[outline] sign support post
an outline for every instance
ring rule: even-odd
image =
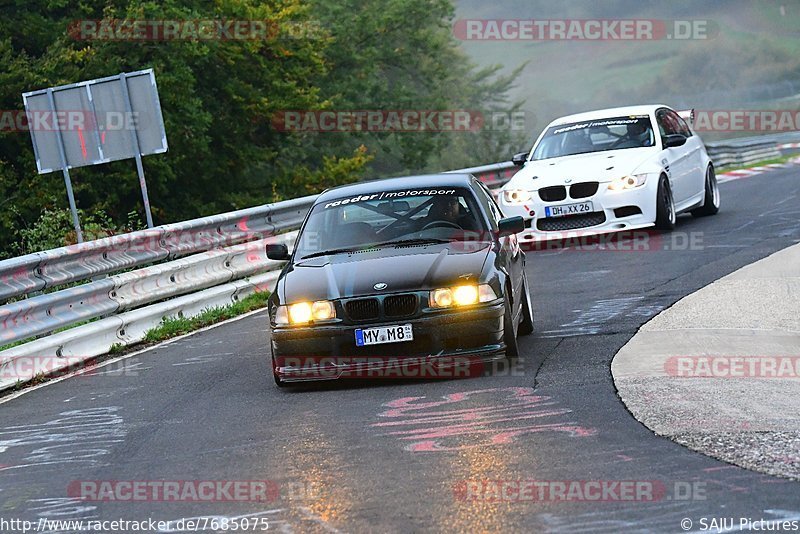
[[[56,122],[56,129],[58,140],[58,150],[61,161],[63,174],[65,182],[69,204],[78,243],[83,243],[83,236],[78,215],[72,186],[66,158],[61,130]],[[53,117],[56,117],[56,107],[52,87],[47,90],[47,96]]]
[[[127,112],[129,118],[134,122],[134,126],[131,130],[131,139],[133,147],[140,187],[142,195],[148,229],[154,227],[145,177],[143,167],[137,130],[131,101],[127,85],[126,75],[123,71],[119,76]]]

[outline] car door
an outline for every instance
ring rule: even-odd
[[[684,119],[675,113],[681,131],[687,138],[687,144],[688,158],[690,165],[689,172],[691,184],[689,194],[691,200],[699,202],[703,197],[705,190],[705,170],[703,154],[704,149],[704,145],[700,137],[694,134]]]
[[[498,237],[499,245],[498,258],[508,274],[512,282],[513,302],[521,304],[522,277],[525,264],[525,258],[518,241],[516,234]],[[496,233],[498,229],[498,221],[504,217],[502,212],[491,193],[482,182],[476,180],[475,184],[476,192],[489,217],[492,231]]]
[[[661,108],[656,113],[656,120],[661,135],[662,151],[660,161],[667,170],[674,203],[677,208],[688,201],[692,195],[693,187],[691,176],[692,165],[691,156],[691,146],[688,142],[681,146],[667,148],[664,143],[665,137],[672,134],[682,134],[678,115],[667,108]]]

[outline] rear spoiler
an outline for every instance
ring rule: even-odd
[[[681,110],[677,111],[678,115],[686,121],[690,123],[691,124],[693,124],[695,117],[695,111],[694,109],[690,109],[688,110]]]

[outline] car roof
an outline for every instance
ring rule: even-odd
[[[328,189],[319,195],[315,203],[351,196],[356,196],[364,194],[370,194],[383,191],[391,191],[407,189],[418,190],[447,187],[470,187],[473,178],[471,174],[449,173],[390,178],[355,183]]]
[[[670,107],[662,104],[650,104],[643,105],[609,108],[579,113],[561,117],[551,122],[548,126],[551,126],[588,120],[594,120],[612,117],[635,115],[652,115],[658,108]]]

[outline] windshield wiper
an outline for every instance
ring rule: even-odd
[[[299,258],[302,260],[321,256],[328,255],[332,255],[346,253],[351,253],[355,251],[350,248],[340,248],[338,249],[334,249],[317,252],[306,255]]]
[[[437,238],[417,238],[411,239],[396,240],[360,245],[357,250],[367,250],[375,248],[379,248],[389,246],[423,244],[439,244],[450,243],[452,240]],[[301,260],[322,256],[356,252],[353,248],[341,248],[339,249],[334,249],[312,253],[301,257]]]
[[[402,245],[429,244],[439,244],[450,243],[452,240],[437,238],[415,238],[411,239],[392,240],[369,245],[367,248]]]

